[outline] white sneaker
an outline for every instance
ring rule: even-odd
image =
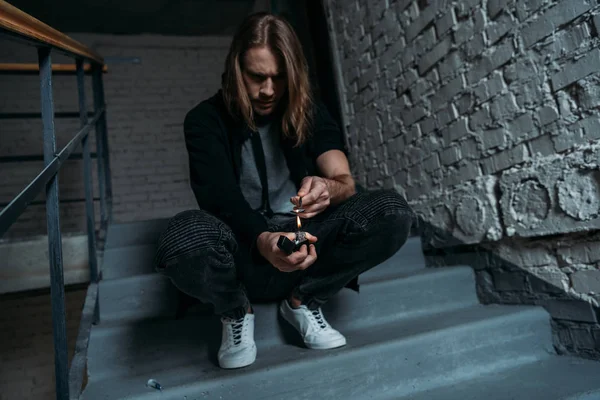
[[[222,340],[218,355],[219,367],[227,369],[244,367],[253,363],[256,359],[257,350],[254,339],[254,314],[247,313],[244,317],[237,320],[223,317],[221,321],[223,325],[222,334]]]
[[[331,327],[325,319],[320,308],[316,310],[309,310],[304,304],[297,309],[292,308],[289,304],[287,300],[283,300],[280,305],[279,309],[282,317],[298,330],[301,335],[307,347],[313,349],[330,349],[340,347],[346,345],[346,339],[341,333]]]

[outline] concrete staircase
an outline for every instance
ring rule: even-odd
[[[236,370],[223,370],[218,367],[216,357],[221,333],[219,319],[203,310],[191,310],[183,319],[174,319],[178,294],[170,282],[152,270],[155,242],[167,221],[158,220],[138,223],[114,225],[109,229],[103,263],[103,280],[99,288],[101,323],[92,329],[88,353],[88,383],[81,398],[90,399],[394,399],[460,400],[555,399],[584,400],[600,399],[600,363],[556,355],[552,346],[549,315],[540,307],[484,305],[478,303],[472,269],[468,267],[426,269],[419,238],[413,238],[392,258],[361,276],[361,294],[345,289],[323,308],[329,322],[347,336],[347,347],[328,351],[310,350],[304,347],[298,334],[277,315],[275,304],[255,304],[258,357],[252,366]],[[165,387],[161,392],[145,385],[151,377]]]

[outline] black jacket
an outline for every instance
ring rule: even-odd
[[[200,208],[216,216],[228,225],[238,237],[243,238],[253,247],[259,234],[268,230],[266,221],[262,214],[252,209],[244,197],[239,186],[242,143],[250,138],[251,131],[243,121],[232,119],[225,106],[220,90],[216,95],[202,102],[189,111],[185,118],[184,125],[185,140],[189,156],[190,178],[191,186]],[[316,160],[319,155],[329,150],[338,149],[347,154],[340,129],[322,103],[316,103],[313,113],[313,128],[307,141],[302,145],[297,147],[289,140],[282,139],[281,147],[285,155],[292,179],[298,188],[304,176],[317,175]]]

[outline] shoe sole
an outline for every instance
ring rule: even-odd
[[[337,348],[345,346],[347,343],[345,337],[343,337],[338,339],[326,342],[316,343],[311,343],[303,340],[307,348],[311,349],[320,350],[324,350]],[[288,319],[285,311],[284,310],[284,306],[282,302],[279,308],[280,313],[285,320],[293,327],[297,330],[294,324]]]
[[[219,359],[219,366],[224,369],[231,369],[242,368],[250,365],[254,363],[256,359],[257,352],[254,344],[251,355],[248,355],[231,359],[223,360]]]
[[[313,343],[304,342],[307,347],[311,349],[322,350],[332,349],[342,347],[346,345],[346,339],[344,338],[340,338],[342,339],[339,339],[323,343],[311,344]]]

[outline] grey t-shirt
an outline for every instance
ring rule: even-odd
[[[277,121],[257,127],[259,132],[265,156],[265,161],[269,191],[269,199],[271,208],[274,213],[273,222],[279,222],[294,218],[290,212],[294,206],[289,199],[297,194],[297,189],[290,176],[290,172],[280,145],[280,130]],[[251,139],[247,139],[242,146],[240,183],[241,191],[252,208],[256,210],[260,208],[262,201],[262,187],[255,160]]]

